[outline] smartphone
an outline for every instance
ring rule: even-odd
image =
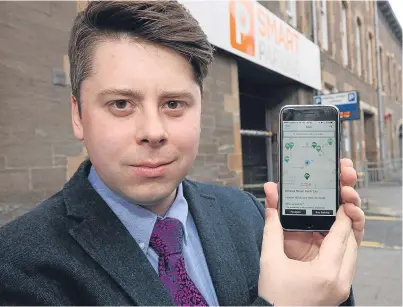
[[[340,168],[339,164],[340,126],[339,110],[335,107],[330,105],[287,105],[280,110],[279,131],[279,213],[282,226],[285,231],[328,232],[334,222],[339,205],[340,191],[339,178]]]

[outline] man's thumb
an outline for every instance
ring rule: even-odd
[[[265,224],[263,236],[262,250],[262,254],[264,254],[266,258],[270,257],[284,257],[284,237],[282,225],[281,225],[277,210],[273,208],[266,208],[265,219]]]

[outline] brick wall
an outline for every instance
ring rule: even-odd
[[[52,82],[53,69],[63,70],[64,66],[63,56],[67,50],[68,36],[72,21],[76,14],[76,2],[51,2],[0,2],[0,70],[0,205],[0,209],[4,215],[13,208],[18,207],[20,211],[27,210],[62,187],[67,178],[67,170],[69,158],[82,153],[82,146],[73,138],[70,118],[69,87],[55,86]]]
[[[227,55],[217,53],[212,68],[211,75],[206,79],[204,96],[202,104],[201,137],[199,149],[199,154],[192,169],[189,174],[189,178],[197,181],[214,183],[227,186],[242,186],[242,156],[240,130],[239,101],[238,84],[238,73],[236,61]]]

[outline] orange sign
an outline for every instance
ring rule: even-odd
[[[230,10],[230,38],[232,47],[240,51],[249,55],[253,56],[255,55],[254,22],[254,4],[248,1],[244,1],[240,2],[231,1],[229,2]]]
[[[274,45],[279,48],[287,52],[297,55],[299,50],[299,37],[297,32],[290,26],[286,24],[280,19],[269,11],[254,1],[245,0],[241,1],[229,1],[230,19],[230,36],[231,46],[235,49],[252,56],[255,56],[256,50],[256,46],[258,41]]]
[[[351,116],[351,112],[347,111],[348,112],[340,112],[340,118],[349,118]]]

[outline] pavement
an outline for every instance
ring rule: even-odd
[[[361,247],[358,254],[358,260],[355,280],[353,286],[357,306],[402,306],[402,250],[395,250],[375,248],[369,248]]]
[[[401,184],[390,184],[385,184],[373,185],[366,189],[359,189],[358,192],[363,202],[363,208],[366,214],[366,223],[364,239],[358,253],[358,259],[355,280],[353,284],[357,306],[402,306],[402,188]]]
[[[389,216],[402,217],[402,184],[386,183],[388,184],[375,184],[371,185],[367,188],[361,188],[357,190],[362,200],[362,206],[367,216],[372,215],[382,215]]]

